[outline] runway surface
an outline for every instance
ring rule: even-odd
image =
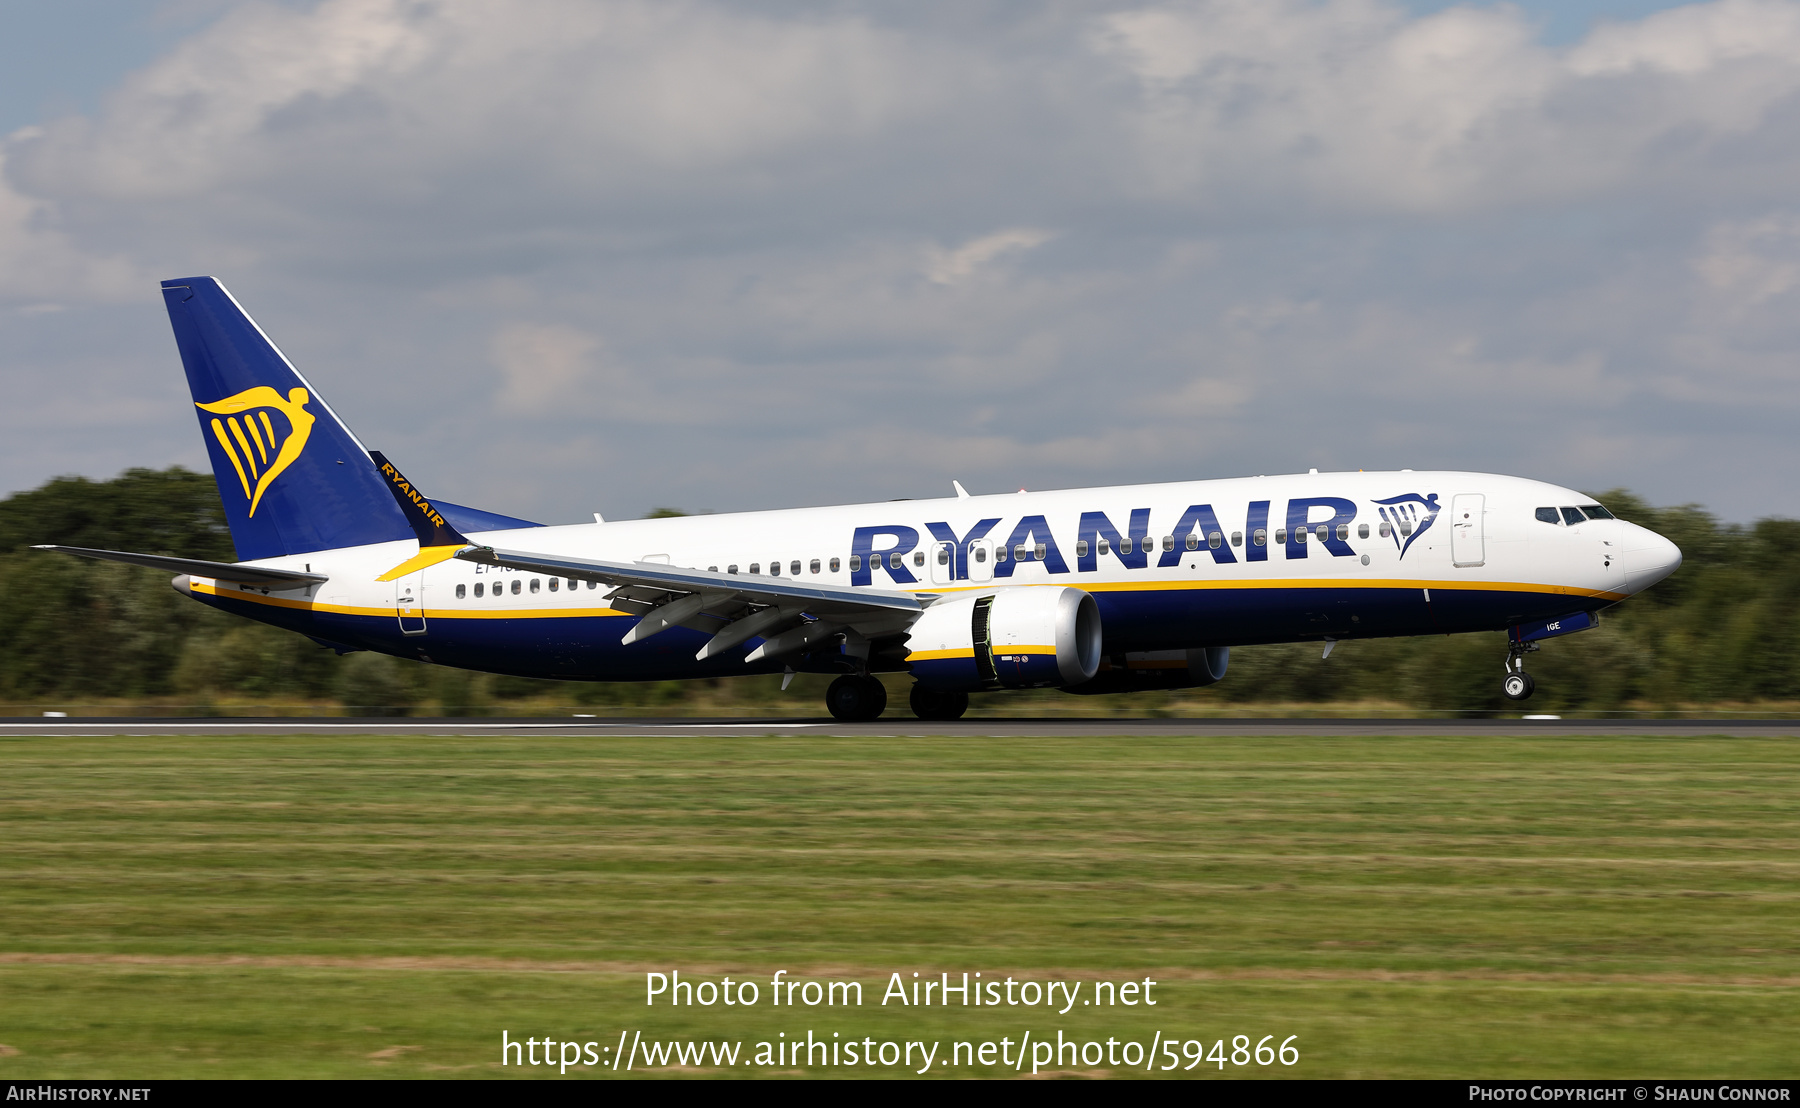
[[[1588,735],[1729,736],[1800,736],[1800,719],[1491,719],[1095,718],[987,718],[931,723],[902,715],[865,723],[843,723],[827,718],[612,719],[588,718],[449,719],[337,718],[0,718],[0,737],[203,735],[207,734],[292,735],[383,734],[461,736],[759,736],[799,734],[829,736],[953,736],[1023,738],[1094,736],[1140,737],[1230,735],[1374,736],[1395,735],[1493,736],[1531,734],[1576,737]]]

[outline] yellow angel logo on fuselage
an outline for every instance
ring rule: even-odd
[[[198,408],[215,414],[209,425],[236,471],[250,505],[249,515],[253,518],[262,496],[273,481],[301,455],[316,417],[304,410],[310,398],[305,388],[292,388],[285,400],[272,387],[258,386],[212,403],[196,403]],[[269,415],[270,408],[282,414],[289,425],[285,436],[280,435]]]

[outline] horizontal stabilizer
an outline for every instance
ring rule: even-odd
[[[539,523],[436,499],[432,503],[450,523],[464,533],[486,531],[537,528],[545,525]]]
[[[326,582],[329,578],[325,575],[288,570],[165,556],[55,545],[36,545],[31,549],[55,551],[93,559],[119,562],[195,576],[261,586],[278,586],[294,588]]]

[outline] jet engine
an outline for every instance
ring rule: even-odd
[[[1224,678],[1229,660],[1229,646],[1122,654],[1106,657],[1093,679],[1080,685],[1064,688],[1065,692],[1080,694],[1104,694],[1192,688],[1210,685]]]
[[[1064,687],[1082,684],[1094,678],[1101,661],[1101,623],[1097,604],[1087,591],[1063,587],[1008,587],[989,593],[938,600],[909,629],[908,662],[919,684],[935,689],[968,691],[1001,688]]]

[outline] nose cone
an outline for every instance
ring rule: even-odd
[[[1623,546],[1623,562],[1626,573],[1626,592],[1637,593],[1662,580],[1675,571],[1682,562],[1682,553],[1674,543],[1651,530],[1626,522]]]

